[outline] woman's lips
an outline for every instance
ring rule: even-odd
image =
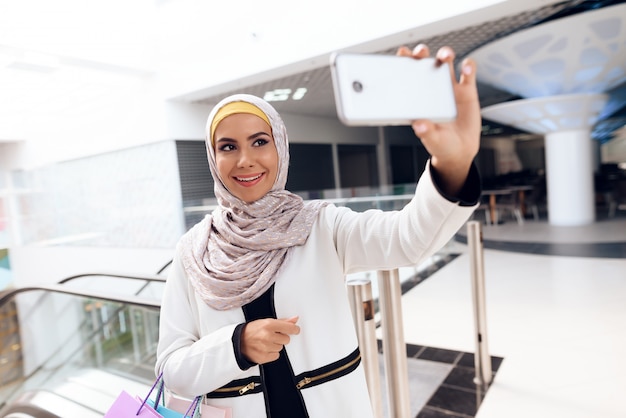
[[[259,173],[261,174],[257,174],[250,176],[235,176],[233,177],[236,182],[240,185],[246,187],[250,187],[255,185],[259,183],[264,176],[264,173]]]

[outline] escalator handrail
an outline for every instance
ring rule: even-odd
[[[165,282],[166,280],[165,276],[151,275],[139,275],[116,273],[83,273],[81,274],[75,275],[67,277],[59,281],[58,284],[64,284],[69,282],[73,280],[88,277],[95,277],[100,276],[117,278],[137,280],[141,280],[151,282]]]
[[[173,259],[170,260],[158,270],[157,274],[161,274],[164,271],[173,263]]]
[[[11,289],[3,293],[0,297],[0,307],[18,294],[33,291],[45,291],[95,299],[105,300],[105,301],[122,303],[152,309],[160,309],[161,303],[159,301],[137,297],[126,297],[109,293],[95,292],[91,292],[86,290],[72,289],[62,285],[56,284],[47,285],[41,284],[39,285],[28,286]]]

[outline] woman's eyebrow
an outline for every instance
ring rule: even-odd
[[[216,143],[226,142],[230,143],[234,143],[238,142],[234,139],[226,137],[222,137],[217,139]]]
[[[272,136],[270,134],[264,131],[259,131],[261,132],[258,132],[249,136],[248,139],[249,140],[255,139],[260,136],[264,135],[268,136]]]
[[[272,136],[268,133],[264,131],[260,131],[251,135],[247,138],[248,141],[253,140],[259,137],[260,136],[267,136],[271,137]],[[237,143],[237,140],[229,137],[221,137],[216,140],[216,143],[226,142],[231,143]]]

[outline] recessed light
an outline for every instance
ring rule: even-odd
[[[264,96],[264,100],[269,102],[276,101],[287,101],[291,97],[292,100],[301,100],[307,92],[307,88],[302,87],[297,89],[292,93],[292,89],[286,88],[275,89],[270,91],[265,92]]]
[[[298,88],[294,93],[292,96],[292,99],[295,100],[301,100],[307,92],[307,88],[303,88]]]
[[[290,89],[275,89],[271,91],[267,91],[264,95],[264,100],[269,101],[267,102],[278,101],[284,101],[288,100],[292,90]]]

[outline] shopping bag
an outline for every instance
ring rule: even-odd
[[[221,407],[214,406],[201,403],[200,408],[200,416],[203,418],[232,418],[232,412],[231,408]],[[179,397],[171,393],[166,401],[167,407],[171,409],[182,413],[182,412],[186,410],[189,403],[189,401],[185,399]]]
[[[164,380],[161,373],[144,401],[146,403],[152,407],[164,418],[192,418],[198,415],[200,410],[200,404],[203,396],[196,397],[191,403],[184,414],[169,408],[165,406]],[[155,401],[148,399],[156,384],[157,388],[157,393]],[[159,404],[160,400],[163,403]]]
[[[132,396],[125,391],[122,391],[104,416],[104,418],[134,418],[138,417],[147,418],[161,418],[163,417],[148,405],[143,405],[143,399],[138,399]]]
[[[145,398],[133,397],[125,391],[121,392],[103,418],[126,418],[137,417],[160,418],[192,418],[198,415],[202,397],[197,397],[192,401],[184,415],[176,411],[166,408],[164,404],[160,405],[160,400],[164,399],[164,381],[161,373],[155,382]],[[156,400],[153,401],[149,399],[155,388],[158,388],[157,393]]]
[[[154,407],[154,401],[150,400],[147,401],[147,404],[154,408],[160,417],[167,418],[192,418],[196,416],[199,409],[199,404],[200,398],[195,398],[184,413],[178,412],[178,411],[165,406],[161,404],[156,407]]]

